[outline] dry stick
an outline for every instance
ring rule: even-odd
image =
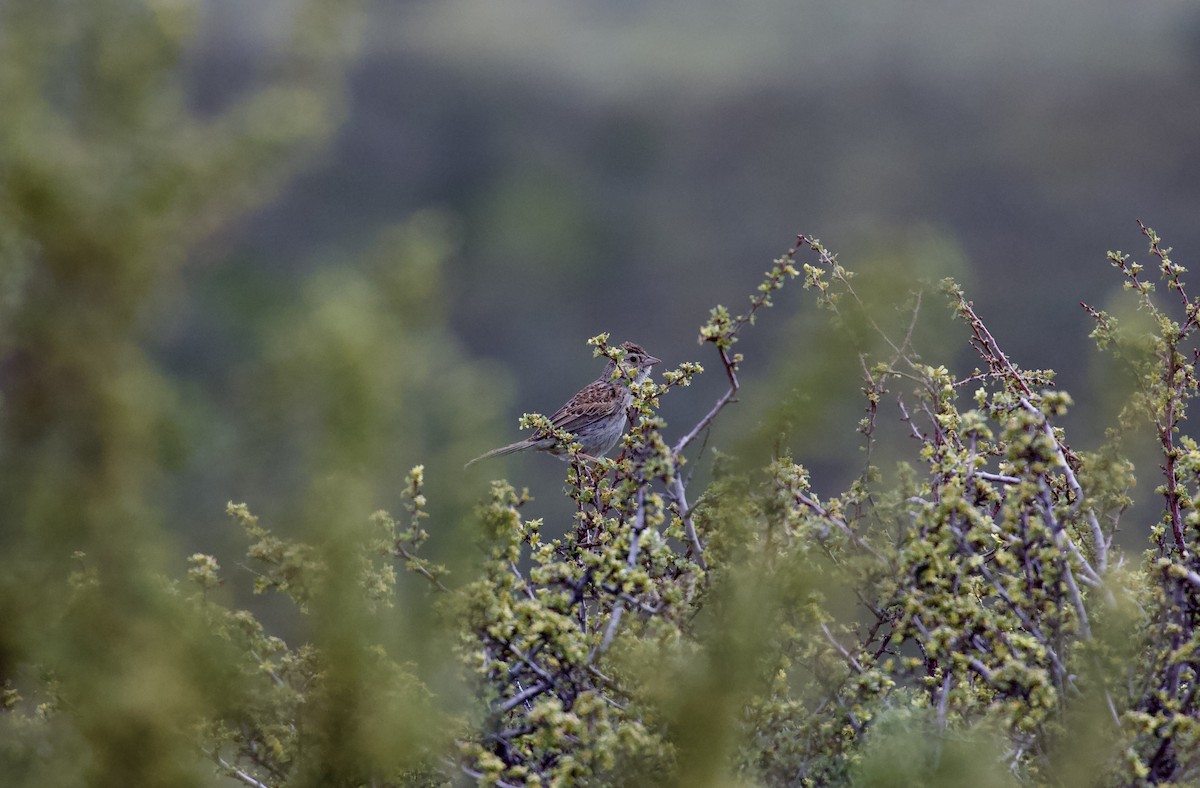
[[[959,299],[977,340],[982,344],[981,351],[992,369],[1018,385],[1026,394],[1018,399],[1022,407],[1039,418],[1041,428],[1054,446],[1056,457],[1075,499],[1071,512],[1075,513],[1082,505],[1085,496],[1067,456],[1069,451],[1054,434],[1045,415],[1028,400],[1032,393],[1024,379],[1010,362],[984,324],[974,311],[972,302]],[[1092,529],[1100,572],[1096,572],[1088,565],[1088,570],[1098,579],[1100,573],[1104,572],[1107,562],[1107,547],[1093,510],[1089,507],[1085,514]]]
[[[991,670],[984,665],[977,657],[967,657],[967,664],[978,673],[980,677],[990,684],[994,685],[993,675]]]
[[[507,671],[507,676],[511,679],[515,678],[526,666],[523,661],[517,661],[509,666]],[[546,643],[543,641],[530,650],[527,656],[530,658],[534,657],[543,650]],[[519,652],[516,656],[520,657]],[[507,644],[498,644],[502,646]]]
[[[1005,377],[1017,384],[1026,396],[1032,396],[1033,392],[1020,374],[1000,348],[998,343],[982,321],[974,311],[972,302],[960,298],[960,304],[976,338],[982,344],[981,351],[985,359],[994,370],[1005,373]]]
[[[901,413],[901,421],[908,424],[913,438],[921,442],[925,441],[926,437],[921,433],[904,404],[902,396],[897,395],[897,406]]]
[[[1062,444],[1054,434],[1045,415],[1022,396],[1019,403],[1029,412],[1035,414],[1040,418],[1042,431],[1051,441],[1055,451],[1055,458],[1062,471],[1075,500],[1070,511],[1072,515],[1081,509],[1085,498],[1083,489],[1067,458]],[[1088,573],[1097,581],[1107,570],[1107,546],[1093,508],[1089,506],[1083,511],[1091,530],[1098,569],[1093,569],[1087,562],[1083,562]],[[1082,562],[1082,556],[1071,540],[1071,547]]]

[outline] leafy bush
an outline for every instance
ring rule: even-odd
[[[1186,315],[1180,324],[1156,300],[1140,265],[1121,253],[1110,257],[1158,329],[1149,339],[1091,306],[1097,342],[1123,357],[1140,384],[1104,447],[1074,452],[1058,422],[1072,402],[1044,370],[1023,370],[1008,358],[956,284],[940,285],[983,363],[962,376],[921,360],[906,338],[887,338],[884,359],[863,359],[867,415],[859,427],[869,451],[889,392],[916,451],[888,486],[870,461],[847,491],[827,498],[813,492],[807,471],[786,454],[755,472],[722,470],[699,496],[688,491],[687,453],[737,394],[743,358],[732,348],[786,279],[799,275],[836,320],[860,309],[851,275],[813,238],[798,239],[816,260],[797,269],[795,248],[777,261],[743,315],[717,307],[699,337],[714,348],[730,387],[703,418],[671,445],[656,407],[704,371],[691,362],[634,388],[636,418],[616,459],[570,462],[566,492],[576,505],[575,521],[556,538],[521,513],[529,495],[498,481],[478,513],[483,564],[464,580],[421,555],[428,538],[423,468],[410,472],[402,522],[384,512],[322,544],[280,538],[240,504],[228,508],[249,539],[257,592],[284,593],[313,624],[314,640],[289,644],[215,592],[223,584],[216,558],[195,554],[186,588],[163,580],[144,591],[181,622],[168,680],[221,700],[214,708],[165,707],[150,731],[109,718],[114,741],[88,734],[86,680],[56,671],[14,660],[5,697],[9,772],[33,779],[69,753],[87,753],[98,775],[111,775],[121,736],[139,736],[138,749],[185,747],[247,785],[428,784],[474,779],[486,784],[722,782],[737,780],[767,784],[928,783],[1180,782],[1196,777],[1194,625],[1199,584],[1193,499],[1200,452],[1178,429],[1194,390],[1192,338],[1199,309],[1154,231],[1144,228],[1161,275]],[[397,561],[428,583],[427,601],[458,638],[452,648],[470,690],[454,703],[431,690],[416,667],[395,658],[378,632],[376,614],[396,602]],[[1148,418],[1163,456],[1163,517],[1144,560],[1136,566],[1112,542],[1134,476],[1119,451],[1124,435]],[[110,598],[99,571],[81,554],[57,637],[87,631]],[[621,358],[603,334],[591,340],[598,355]]]
[[[1155,232],[1144,226],[1152,268],[1118,252],[1109,255],[1137,309],[1132,319],[1090,307],[1097,346],[1111,353],[1132,390],[1112,427],[1071,447],[1063,425],[1072,401],[1047,370],[1024,369],[1008,356],[957,284],[939,285],[979,359],[972,370],[918,354],[922,294],[908,298],[908,330],[885,329],[880,307],[860,298],[853,275],[810,236],[776,260],[743,312],[716,307],[698,336],[729,385],[699,422],[669,434],[658,407],[706,372],[692,361],[633,388],[632,426],[615,459],[567,464],[571,523],[526,518],[527,493],[498,480],[472,518],[435,506],[468,485],[466,476],[435,480],[417,465],[403,482],[404,513],[367,515],[389,428],[402,423],[424,451],[466,457],[487,416],[468,394],[484,385],[435,312],[445,233],[426,215],[384,235],[363,260],[312,276],[291,308],[264,315],[238,339],[260,343],[271,369],[257,377],[251,362],[231,374],[291,437],[273,461],[288,502],[227,507],[246,539],[254,590],[282,603],[267,613],[238,601],[248,573],[224,571],[208,552],[193,554],[184,579],[171,570],[161,499],[189,397],[150,352],[139,320],[203,234],[256,203],[293,168],[294,157],[330,134],[343,37],[335,5],[313,0],[295,18],[296,38],[276,81],[209,118],[190,112],[173,76],[186,41],[182,7],[98,0],[65,6],[92,15],[70,27],[51,3],[17,2],[0,6],[0,78],[7,104],[0,118],[0,318],[4,376],[0,428],[0,773],[9,785],[196,785],[234,781],[253,786],[495,784],[1166,784],[1199,780],[1196,633],[1200,586],[1200,446],[1181,430],[1196,388],[1198,301]],[[862,350],[864,465],[845,492],[818,492],[799,458],[778,450],[761,468],[706,449],[705,436],[741,391],[739,339],[794,276]],[[1113,542],[1135,483],[1129,443],[1147,426],[1158,444],[1160,517],[1140,560]],[[598,356],[621,357],[603,334],[590,340]],[[909,459],[892,469],[876,462],[884,447]],[[693,468],[712,466],[712,481],[693,486]]]

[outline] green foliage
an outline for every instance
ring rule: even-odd
[[[1200,302],[1155,232],[1143,226],[1159,281],[1125,253],[1110,254],[1142,319],[1091,308],[1096,344],[1116,356],[1133,388],[1104,444],[1090,453],[1073,450],[1061,425],[1073,401],[1048,370],[1025,369],[1009,358],[955,280],[939,285],[979,362],[965,371],[916,347],[929,333],[917,294],[886,314],[868,284],[807,235],[772,264],[743,312],[716,306],[697,339],[714,350],[728,387],[698,422],[673,434],[659,413],[663,398],[681,395],[705,368],[691,360],[632,387],[631,425],[615,458],[584,462],[570,433],[565,493],[575,509],[569,523],[526,518],[530,495],[498,480],[472,516],[431,508],[465,486],[462,477],[426,471],[484,427],[479,370],[462,359],[436,305],[451,234],[442,216],[423,213],[380,235],[359,258],[307,278],[293,301],[254,319],[254,357],[236,370],[266,420],[291,437],[262,476],[282,479],[287,501],[227,506],[247,557],[232,574],[205,550],[180,569],[159,508],[164,431],[182,417],[176,383],[147,351],[138,316],[203,235],[262,199],[333,126],[345,16],[333,3],[303,3],[279,78],[209,119],[189,113],[176,77],[192,23],[179,6],[121,0],[82,3],[9,2],[0,11],[0,83],[8,102],[0,124],[0,300],[5,376],[0,414],[0,548],[0,772],[10,785],[202,785],[218,779],[256,786],[679,784],[1180,784],[1200,780],[1196,627],[1200,622],[1200,445],[1183,431],[1196,380]],[[862,367],[864,466],[844,491],[819,492],[799,453],[777,450],[760,464],[713,452],[714,479],[698,492],[690,486],[710,428],[741,395],[744,357],[732,349],[789,280],[799,278]],[[1133,433],[1148,428],[1157,442],[1162,512],[1140,563],[1112,543],[1133,501],[1134,468],[1123,452]],[[434,454],[398,479],[395,452]],[[588,341],[598,357],[622,358],[604,333]],[[249,590],[275,601],[275,615],[243,601]],[[373,511],[380,487],[404,512]],[[876,467],[881,454],[906,457],[893,468]],[[526,414],[525,427],[549,428],[545,416]]]

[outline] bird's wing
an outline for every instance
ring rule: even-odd
[[[598,380],[587,386],[561,407],[550,418],[552,424],[573,434],[577,433],[580,428],[597,420],[613,414],[623,406],[621,386],[610,381]]]

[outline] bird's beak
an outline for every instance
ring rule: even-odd
[[[659,363],[662,363],[661,359],[649,355],[647,359],[649,367]]]

